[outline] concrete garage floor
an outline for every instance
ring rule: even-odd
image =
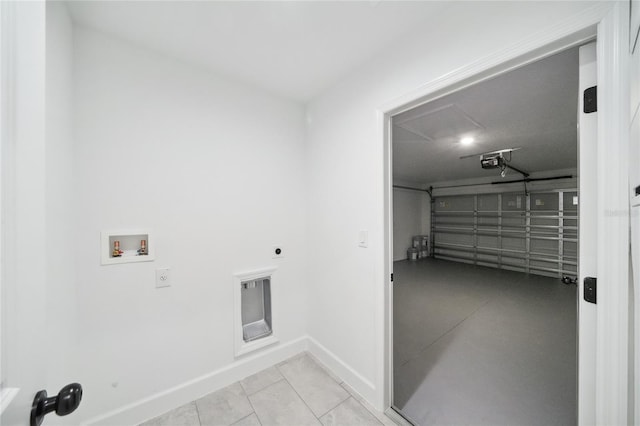
[[[401,261],[394,264],[394,406],[417,425],[576,425],[576,414],[577,380],[576,287],[565,285],[558,279],[434,259],[427,259],[416,262]]]

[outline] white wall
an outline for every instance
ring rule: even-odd
[[[536,34],[544,34],[548,28],[592,5],[579,2],[470,2],[455,4],[416,31],[389,47],[313,102],[308,107],[308,173],[310,177],[309,209],[310,238],[314,243],[310,254],[314,262],[310,264],[310,297],[314,302],[309,311],[309,333],[359,374],[364,379],[351,385],[382,409],[383,358],[373,355],[381,352],[382,296],[385,287],[383,222],[384,218],[383,165],[383,147],[380,143],[377,108],[437,78],[498,51],[502,51],[518,41]],[[370,229],[370,244],[368,249],[358,248],[357,233],[359,229]]]
[[[430,232],[430,208],[429,195],[425,192],[421,192],[403,189],[394,188],[393,193],[393,260],[396,261],[407,259],[407,249],[412,246],[412,237],[418,235],[428,235]]]
[[[91,30],[76,28],[74,32],[74,88],[73,205],[68,212],[75,230],[74,241],[78,314],[77,347],[78,379],[85,387],[84,401],[75,422],[113,410],[234,363],[232,274],[274,265],[278,268],[273,280],[273,328],[282,345],[304,335],[306,328],[307,251],[309,247],[305,222],[305,182],[304,108],[117,40]],[[100,232],[107,229],[150,228],[155,232],[156,260],[152,262],[100,266]],[[155,290],[155,268],[171,268],[172,287]],[[284,259],[272,260],[272,246],[279,244],[286,250]]]

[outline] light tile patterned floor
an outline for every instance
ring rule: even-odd
[[[144,423],[140,426],[198,426],[237,425],[252,426],[256,425],[269,426],[273,425],[292,426],[315,425],[346,425],[396,426],[393,422],[383,414],[372,408],[335,375],[325,369],[309,354],[304,352],[286,361],[180,407]]]

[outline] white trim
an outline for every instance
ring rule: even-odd
[[[393,284],[390,277],[393,272],[393,179],[392,175],[393,165],[392,155],[393,151],[391,146],[392,134],[391,118],[390,111],[378,110],[377,115],[378,125],[381,130],[381,135],[383,142],[383,161],[384,211],[383,236],[384,240],[383,249],[384,256],[383,263],[383,291],[376,292],[376,303],[379,308],[375,310],[376,359],[377,371],[376,378],[377,398],[373,400],[375,408],[384,412],[391,407],[393,399],[393,303]],[[384,313],[380,319],[380,312]]]
[[[308,345],[308,337],[303,336],[292,341],[264,351],[259,354],[246,357],[229,365],[173,387],[101,415],[82,422],[83,425],[136,425],[148,420],[201,397],[211,392],[218,390],[244,378],[283,361],[306,350]]]
[[[604,102],[599,103],[609,110],[606,120],[601,112],[598,120],[603,124],[599,129],[599,149],[615,140],[613,153],[607,149],[601,151],[598,174],[605,179],[599,179],[599,189],[611,188],[611,184],[621,191],[600,191],[600,205],[616,206],[616,211],[628,212],[628,200],[617,193],[623,191],[626,195],[626,187],[621,180],[627,168],[619,164],[611,169],[602,168],[608,162],[615,162],[627,156],[621,145],[625,143],[621,122],[629,113],[622,109],[625,85],[623,60],[619,47],[624,45],[621,35],[624,31],[624,5],[617,3],[600,3],[554,26],[516,43],[510,47],[453,71],[411,92],[383,104],[378,110],[378,136],[383,150],[384,214],[384,287],[375,293],[380,308],[376,310],[376,398],[377,408],[385,409],[391,405],[393,380],[392,359],[392,293],[389,278],[392,271],[392,179],[391,175],[390,124],[391,116],[470,85],[534,61],[593,38],[594,26],[598,23],[599,55],[599,83],[611,88]],[[618,283],[612,294],[604,295],[610,288],[600,285],[599,297],[605,300],[599,308],[598,345],[598,380],[606,389],[598,385],[596,414],[598,424],[627,424],[627,384],[627,305],[625,299],[628,282],[628,226],[623,226],[621,219],[603,217],[605,211],[600,211],[599,224],[602,233],[609,222],[617,229],[606,237],[609,245],[600,242],[598,266],[614,259],[600,279]]]
[[[628,5],[616,1],[613,8],[601,22],[598,28],[598,156],[597,160],[598,192],[597,270],[598,274],[596,353],[596,424],[622,425],[628,423],[628,337],[629,231],[628,157],[629,125],[628,50]]]
[[[2,388],[0,391],[0,414],[4,412],[4,411],[9,405],[14,398],[18,393],[20,389],[18,388]]]
[[[8,283],[15,282],[15,264],[13,251],[15,244],[15,140],[16,125],[15,116],[16,105],[15,84],[16,64],[15,39],[16,35],[15,20],[15,4],[11,2],[0,2],[0,111],[0,216],[1,220],[0,241],[0,386],[7,383],[7,366],[8,362],[7,351],[6,303],[8,288]],[[3,398],[2,411],[6,408]]]
[[[240,357],[262,348],[278,343],[279,339],[277,338],[275,325],[273,320],[276,312],[276,304],[273,299],[273,290],[274,282],[273,277],[278,267],[270,267],[247,272],[237,273],[233,275],[234,297],[234,325],[233,329],[234,337],[234,349],[236,357]],[[241,309],[241,282],[254,280],[262,278],[270,278],[272,297],[271,301],[272,317],[272,333],[270,336],[258,339],[254,341],[245,342],[243,338],[243,331]]]
[[[308,340],[308,350],[319,362],[345,382],[367,401],[371,401],[375,400],[375,388],[373,383],[368,380],[352,368],[332,352],[309,335]]]
[[[597,277],[597,194],[597,174],[592,171],[597,170],[597,144],[598,113],[584,113],[584,96],[578,96],[578,121],[579,133],[578,137],[579,173],[579,226],[578,251],[580,255],[577,294],[582,296],[584,289],[584,277]],[[577,302],[578,314],[578,382],[581,389],[594,389],[590,392],[580,391],[578,395],[578,425],[594,425],[596,420],[595,387],[596,353],[597,305],[585,301],[579,296]],[[588,88],[597,85],[597,42],[584,45],[579,48],[579,94]],[[592,332],[584,332],[585,329]]]

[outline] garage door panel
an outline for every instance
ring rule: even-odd
[[[577,192],[573,190],[557,190],[546,192],[538,192],[527,195],[521,192],[438,197],[434,199],[432,214],[433,250],[434,256],[500,268],[525,271],[545,275],[560,276],[577,270],[578,207]]]

